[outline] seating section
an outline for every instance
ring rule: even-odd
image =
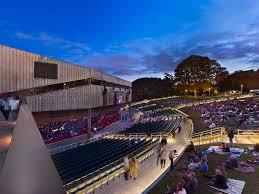
[[[175,118],[168,119],[164,119],[156,120],[141,122],[135,124],[131,127],[130,128],[123,131],[120,133],[144,133],[148,134],[160,132],[171,133],[175,131],[179,126],[181,121],[181,117],[173,117]]]
[[[109,112],[103,115],[99,115],[95,117],[92,117],[92,128],[97,128],[95,129],[100,130],[106,127],[115,122],[120,120],[121,117],[119,112],[117,111],[113,111]]]
[[[149,112],[145,113],[150,117],[159,117],[164,116],[168,117],[174,114],[175,114],[175,110],[174,112],[172,109],[156,109],[156,110]]]
[[[49,122],[45,124],[39,124],[38,127],[43,138],[45,143],[47,144],[54,143],[60,141],[77,136],[83,135],[87,133],[88,123],[88,119],[86,118],[82,118],[80,119],[75,119],[67,120],[63,121]],[[92,129],[96,127],[96,130],[100,130],[107,127],[108,126],[113,123],[120,120],[120,113],[117,111],[110,111],[103,114],[99,114],[91,118],[92,125]]]
[[[75,120],[65,121],[51,122],[46,124],[38,125],[38,127],[42,136],[42,137],[46,144],[52,143],[66,139],[77,136],[81,135],[86,134],[86,130],[88,123],[87,119],[73,119]]]
[[[124,157],[124,156],[129,154],[134,151],[140,148],[143,149],[152,142],[144,140],[134,144],[128,139],[123,140],[113,139],[103,139],[77,148],[56,154],[52,156],[53,161],[64,184],[70,183],[72,181],[78,179],[78,182],[84,181],[91,178],[91,177],[96,175],[95,173],[91,174],[93,172],[99,169],[104,166]],[[79,177],[87,176],[82,180],[80,180]]]
[[[65,186],[66,190],[68,190],[82,184],[85,186],[83,187],[80,186],[80,190],[84,189],[94,183],[93,179],[97,179],[95,181],[102,179],[112,173],[111,169],[116,170],[123,167],[123,157],[127,155],[131,157],[138,155],[138,157],[150,150],[158,141],[135,140],[123,139],[124,140],[116,139],[103,139],[98,141],[70,150],[60,153],[53,155],[52,158],[59,174]],[[115,167],[116,165],[116,169],[112,169]]]

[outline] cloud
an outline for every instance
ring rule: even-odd
[[[90,49],[86,44],[78,42],[66,40],[56,36],[50,35],[47,33],[43,32],[36,34],[27,34],[23,32],[17,31],[15,34],[16,38],[22,40],[37,41],[46,46],[51,46],[56,48],[69,50],[72,53],[82,53],[91,51],[91,47]]]

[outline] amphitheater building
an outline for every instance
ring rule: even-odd
[[[36,54],[1,45],[0,46],[0,94],[10,96],[20,96],[25,97],[32,112],[59,111],[97,108],[127,103],[131,102],[132,96],[132,83],[128,81],[109,75],[91,68],[60,61]]]

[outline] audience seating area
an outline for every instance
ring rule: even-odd
[[[46,144],[54,143],[60,141],[73,137],[83,135],[87,133],[88,123],[88,119],[86,118],[83,118],[79,119],[74,119],[65,121],[49,122],[46,124],[42,124],[38,125],[38,127],[43,138]],[[120,113],[117,111],[111,111],[104,114],[95,116],[91,118],[92,125],[92,129],[96,127],[96,130],[100,130],[106,127],[115,122],[120,120]]]
[[[152,111],[145,113],[150,117],[159,117],[164,116],[168,117],[175,114],[175,111],[171,109],[156,109]]]
[[[94,128],[94,127],[98,130],[100,130],[106,127],[115,122],[120,120],[121,117],[119,112],[117,111],[111,111],[113,112],[109,112],[103,115],[99,115],[95,117],[92,117],[92,128]]]
[[[123,157],[127,155],[130,157],[135,157],[140,161],[149,156],[153,152],[152,148],[159,142],[150,140],[149,141],[137,139],[133,140],[127,139],[104,139],[70,150],[60,153],[53,155],[52,158],[59,174],[65,186],[65,189],[71,193],[76,193],[83,190],[86,192],[91,191],[117,176],[121,173],[123,173]]]
[[[201,113],[201,117],[204,119],[204,123],[210,128],[220,127],[221,126],[226,122],[231,121],[235,121],[240,128],[254,127],[259,126],[259,110],[258,108],[259,104],[259,100],[255,98],[249,98],[251,99],[241,100],[237,100],[237,99],[218,102],[209,103],[191,107],[193,110],[197,110]]]
[[[159,132],[170,133],[174,132],[179,126],[181,122],[182,117],[172,117],[174,118],[166,119],[155,120],[140,122],[135,124],[131,127],[130,128],[123,131],[120,133],[144,133],[148,134],[155,133]]]
[[[39,125],[38,127],[42,136],[46,144],[52,143],[66,139],[77,136],[81,135],[86,134],[86,130],[88,123],[87,119],[80,119],[76,120],[65,121],[51,122],[44,125]]]

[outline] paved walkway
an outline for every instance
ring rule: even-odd
[[[139,174],[136,180],[131,179],[126,181],[125,180],[123,176],[115,178],[115,180],[114,181],[110,181],[108,185],[103,186],[102,189],[98,189],[94,191],[97,194],[108,194],[106,193],[113,194],[139,194],[145,192],[163,173],[169,169],[170,164],[169,160],[167,160],[165,169],[161,169],[160,166],[157,166],[156,161],[157,155],[156,150],[153,155],[149,158],[139,165]],[[180,135],[176,135],[176,140],[170,139],[168,141],[168,150],[172,150],[176,149],[179,156],[182,153],[185,147],[188,143],[187,140],[186,140],[190,133],[190,125],[183,124],[182,127],[183,130]]]
[[[0,173],[3,166],[6,157],[7,151],[8,151],[11,140],[14,127],[15,126],[8,126],[0,125]]]

